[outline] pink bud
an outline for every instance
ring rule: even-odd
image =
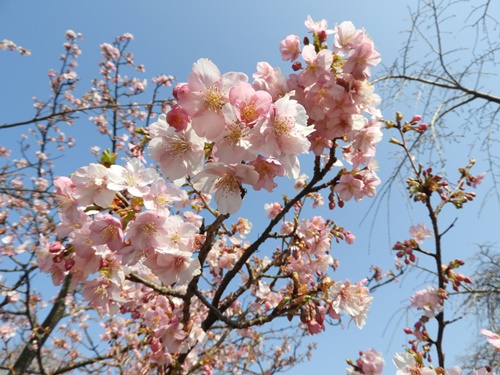
[[[186,83],[179,83],[174,87],[173,91],[173,95],[175,99],[179,100],[179,97],[181,97],[189,92],[188,84]]]
[[[177,132],[184,130],[187,126],[190,120],[189,116],[185,110],[181,107],[177,105],[173,105],[171,109],[167,114],[166,119],[168,124],[174,128],[175,128]]]
[[[318,34],[318,38],[320,43],[326,41],[327,37],[326,31],[325,30],[321,30]]]
[[[64,268],[65,268],[66,271],[68,271],[72,269],[75,264],[75,263],[74,259],[70,258],[71,259],[66,259]]]
[[[428,125],[423,123],[424,124],[420,124],[417,129],[417,132],[421,133],[425,132],[428,128]]]
[[[404,332],[407,334],[411,334],[413,333],[413,329],[412,331],[409,327],[405,327],[407,328],[404,328]]]
[[[51,243],[50,242],[49,248],[49,252],[53,253],[57,253],[61,250],[62,246],[62,244],[60,242],[56,241]]]
[[[421,121],[422,120],[422,116],[418,115],[414,115],[411,121],[410,122],[411,124],[415,124]]]
[[[302,69],[302,65],[301,62],[297,61],[292,64],[292,68],[294,71],[298,71],[298,70]]]

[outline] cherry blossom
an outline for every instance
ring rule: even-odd
[[[427,375],[436,375],[436,371],[427,367],[423,366],[416,361],[414,354],[407,352],[401,353],[396,353],[392,360],[394,364],[398,370],[396,375],[403,375],[407,374],[412,375],[412,374]]]
[[[340,282],[335,282],[329,290],[329,294],[331,298],[331,314],[334,313],[339,314],[343,312],[348,315],[351,316],[358,328],[362,328],[366,321],[366,315],[373,298],[368,296],[369,292],[369,289],[360,283],[352,284],[349,282],[344,283]]]
[[[295,61],[300,55],[300,40],[298,36],[294,35],[288,35],[284,40],[280,42],[280,50],[283,61]]]
[[[165,248],[159,248],[155,254],[147,257],[144,263],[147,266],[156,274],[161,281],[167,285],[171,285],[175,283],[179,285],[187,285],[193,277],[198,275],[201,273],[200,264],[197,258],[191,258],[192,253],[191,252]]]
[[[410,234],[417,243],[422,244],[424,239],[433,237],[434,233],[431,229],[427,228],[424,223],[420,223],[416,226],[411,226],[409,230]]]
[[[410,297],[411,306],[424,311],[425,317],[432,318],[436,316],[436,313],[439,313],[443,311],[443,297],[434,287],[430,286],[427,289],[421,290],[414,295]]]
[[[192,119],[192,126],[198,136],[213,140],[221,131],[224,127],[224,118],[221,111],[222,107],[229,101],[228,95],[231,87],[241,82],[248,82],[248,77],[242,73],[228,73],[221,75],[220,71],[213,62],[207,59],[199,59],[193,66],[192,72],[189,76],[186,91],[178,95],[178,101],[180,106],[186,110],[188,114]]]
[[[219,163],[209,163],[203,171],[195,175],[192,181],[194,188],[202,192],[210,193],[215,191],[215,201],[217,202],[218,210],[223,214],[232,214],[238,211],[241,206],[243,200],[241,191],[242,183],[246,183],[252,185],[256,184],[259,178],[259,175],[252,166],[241,164],[236,164],[226,165]]]
[[[354,197],[357,200],[361,200],[364,196],[364,184],[361,180],[356,178],[350,174],[343,174],[340,179],[338,184],[335,186],[334,191],[339,194],[340,198],[344,201],[348,201]]]
[[[270,156],[275,157],[282,163],[286,170],[289,177],[294,178],[299,176],[300,166],[297,155],[309,152],[310,142],[306,137],[314,131],[314,126],[307,126],[307,115],[305,109],[296,100],[290,99],[289,94],[277,100],[274,104],[274,108],[266,119],[259,123],[261,133],[265,139],[263,147],[263,151]]]
[[[108,169],[102,165],[93,163],[88,166],[77,169],[71,179],[75,187],[74,192],[74,196],[79,204],[86,206],[93,204],[95,204],[101,207],[106,207],[111,204],[115,196],[115,192],[107,188],[108,181]]]
[[[382,375],[385,364],[385,361],[381,353],[372,348],[371,348],[366,351],[360,351],[360,356],[356,363],[357,369],[352,366],[347,369],[346,375]]]
[[[113,165],[109,168],[108,175],[109,182],[108,183],[108,189],[118,191],[126,190],[134,196],[141,197],[148,193],[149,189],[148,185],[150,184],[158,178],[157,172],[151,168],[146,169],[138,158],[131,158],[124,167],[117,165]]]
[[[493,346],[498,349],[500,349],[500,335],[493,332],[485,329],[481,329],[480,332],[481,333],[486,336],[487,339],[489,343]]]
[[[187,193],[174,184],[167,184],[161,177],[153,182],[150,187],[149,193],[143,196],[144,205],[147,209],[156,211],[160,215],[165,216],[169,216],[171,208],[175,207],[179,208],[183,205],[181,202],[188,199]]]
[[[166,123],[164,115],[161,115],[158,122],[151,126],[155,125],[158,135],[152,138],[148,146],[148,150],[151,158],[160,163],[160,167],[164,177],[168,178],[173,181],[177,181],[182,185],[186,175],[194,174],[202,169],[204,156],[204,140],[197,135],[189,125],[184,130],[177,132],[175,128],[169,127]]]

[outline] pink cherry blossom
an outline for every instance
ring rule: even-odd
[[[4,340],[7,340],[12,338],[16,336],[16,332],[18,328],[16,325],[10,323],[6,323],[1,325],[0,326],[0,338]]]
[[[134,196],[141,197],[149,191],[148,185],[155,181],[158,177],[157,172],[151,168],[146,169],[138,158],[131,158],[124,167],[117,165],[113,165],[109,168],[108,175],[109,182],[108,183],[108,189],[116,191],[121,191],[126,189],[128,192]]]
[[[261,90],[256,91],[248,82],[241,82],[232,87],[229,92],[229,102],[235,110],[238,120],[247,125],[254,125],[258,118],[266,114],[270,109],[272,101],[272,97],[268,92]]]
[[[162,252],[162,249],[175,249],[183,251],[192,251],[192,242],[199,229],[192,223],[185,222],[181,216],[177,215],[167,217],[164,227],[167,233],[163,237],[161,245],[157,250],[158,252]]]
[[[259,178],[259,175],[252,166],[241,164],[236,164],[226,165],[216,162],[207,164],[206,169],[193,177],[193,187],[202,192],[210,193],[215,192],[215,201],[217,202],[218,210],[223,214],[232,214],[238,211],[242,203],[242,193],[241,191],[242,183],[246,183],[252,185],[256,184]]]
[[[359,328],[363,327],[366,321],[366,315],[369,310],[373,297],[369,297],[369,289],[360,283],[352,284],[349,282],[344,283],[340,282],[335,282],[330,288],[329,293],[331,300],[331,309],[337,314],[343,312],[351,317]]]
[[[188,199],[187,193],[174,184],[167,184],[162,178],[158,179],[151,185],[149,193],[143,196],[144,205],[147,209],[155,211],[159,214],[165,216],[169,216],[171,208],[181,204],[179,203]]]
[[[276,203],[267,204],[269,203],[264,204],[264,209],[268,218],[271,219],[272,219],[277,216],[278,213],[282,211],[283,207],[280,202],[274,202]]]
[[[259,147],[262,143],[262,138],[257,128],[248,126],[239,120],[234,107],[227,105],[223,107],[223,111],[226,123],[225,127],[219,136],[214,139],[213,156],[217,161],[227,163],[238,163],[242,161],[253,160],[260,149]]]
[[[186,111],[181,107],[174,103],[171,108],[166,115],[166,119],[167,123],[178,131],[184,130],[190,122],[190,118]]]
[[[485,335],[489,343],[493,346],[498,349],[500,349],[500,335],[491,331],[485,329],[481,329],[480,332],[481,334]]]
[[[370,78],[369,66],[373,67],[381,62],[380,54],[375,50],[375,46],[371,40],[365,38],[365,40],[354,49],[350,51],[346,63],[343,68],[345,73],[350,73],[357,79],[362,81]]]
[[[67,177],[61,176],[63,177],[58,177],[54,180],[54,184],[56,188],[56,197],[61,214],[66,220],[72,221],[76,221],[79,219],[78,204],[77,200],[74,196],[74,185],[71,179]]]
[[[355,371],[354,367],[347,368],[347,375],[362,375],[360,374],[369,375],[382,375],[385,364],[385,361],[381,353],[372,348],[360,353],[360,358],[356,361],[356,365],[362,372]]]
[[[428,238],[432,238],[434,236],[434,232],[430,229],[426,227],[424,223],[420,223],[416,226],[411,226],[409,230],[409,232],[412,237],[417,243],[422,244],[424,239]]]
[[[489,370],[486,368],[484,367],[477,370],[473,369],[473,371],[468,375],[496,375],[496,373],[492,372],[491,369]]]
[[[470,177],[469,180],[470,180],[470,184],[473,188],[477,188],[477,186],[481,184],[486,176],[487,172],[483,172],[474,177]]]
[[[105,244],[113,251],[117,251],[123,247],[123,243],[124,237],[121,222],[116,218],[107,213],[103,215],[99,214],[89,227],[90,231],[90,238],[95,246]]]
[[[120,52],[118,49],[107,43],[103,43],[105,44],[101,44],[101,53],[103,57],[107,60],[116,60],[120,58]]]
[[[179,180],[181,184],[187,175],[193,174],[198,172],[202,169],[204,157],[204,139],[200,138],[193,130],[191,126],[187,126],[184,130],[177,132],[175,128],[169,127],[165,120],[165,115],[161,115],[157,123],[151,124],[156,126],[154,128],[159,134],[153,137],[148,146],[148,150],[151,158],[160,163],[160,167],[163,175],[173,181]]]
[[[71,179],[75,186],[74,195],[80,205],[88,206],[89,205],[94,204],[105,208],[111,204],[115,195],[115,191],[109,190],[107,187],[108,181],[108,169],[100,164],[91,164],[88,166],[79,168],[75,172]]]
[[[364,29],[356,29],[354,25],[351,21],[344,21],[339,25],[335,27],[335,35],[334,50],[336,53],[340,53],[347,54],[350,50],[354,48],[361,43],[363,39],[365,34]]]
[[[424,375],[436,375],[435,370],[425,367],[421,366],[416,360],[413,354],[406,352],[402,353],[396,353],[393,358],[393,362],[397,369],[396,375],[407,375],[405,374],[411,375],[415,374]]]
[[[300,40],[298,36],[294,35],[288,35],[284,40],[280,42],[280,50],[283,61],[295,61],[300,55]]]
[[[253,74],[254,81],[251,85],[257,90],[263,90],[269,93],[272,97],[273,101],[277,100],[288,92],[287,78],[283,73],[282,75],[280,68],[273,68],[269,63],[265,62],[259,62],[257,65],[257,72]]]
[[[328,30],[328,24],[326,20],[324,18],[320,21],[313,21],[310,15],[308,15],[307,19],[304,23],[307,28],[311,30],[311,32],[318,34],[321,32],[326,32],[324,33],[329,34],[333,33],[333,30]]]
[[[121,291],[119,286],[102,277],[100,278],[96,278],[86,282],[84,285],[82,293],[83,297],[87,300],[90,306],[98,311],[102,315],[115,315],[119,309],[118,302],[122,302]]]
[[[421,290],[414,295],[410,297],[411,307],[417,308],[417,310],[423,310],[425,315],[429,318],[435,317],[437,313],[443,312],[443,298],[434,287],[430,286],[427,289]]]
[[[303,86],[308,86],[313,84],[318,81],[327,81],[330,77],[330,69],[333,62],[333,55],[331,51],[327,50],[322,50],[317,53],[313,45],[308,45],[303,47],[302,52],[302,58],[307,63],[307,67],[299,73],[298,79],[298,83]]]
[[[256,184],[253,185],[253,188],[258,191],[263,188],[270,192],[279,185],[273,181],[275,177],[283,177],[286,173],[284,166],[277,160],[273,158],[265,158],[260,155],[254,160],[248,163],[253,166],[255,170],[259,175],[259,178]]]
[[[364,184],[362,180],[355,178],[352,174],[347,173],[342,175],[338,183],[334,189],[335,193],[339,194],[339,196],[343,201],[347,201],[354,197],[356,201],[357,200],[361,200],[364,196],[364,191],[363,193]]]
[[[277,100],[274,104],[274,109],[270,111],[270,116],[260,123],[260,130],[265,140],[263,147],[263,152],[270,156],[277,158],[282,163],[286,170],[289,177],[294,178],[298,177],[300,170],[300,166],[297,155],[309,152],[310,142],[306,137],[314,131],[314,126],[307,126],[307,115],[304,107],[295,100],[291,99],[289,94]]]
[[[197,258],[192,258],[192,253],[188,251],[184,251],[173,249],[165,249],[163,248],[153,255],[148,257],[143,263],[152,270],[158,277],[161,281],[167,285],[171,285],[175,283],[178,285],[187,285],[191,280],[194,277],[201,273],[201,267]]]
[[[221,132],[224,127],[224,118],[221,111],[223,106],[228,102],[228,94],[231,87],[241,82],[248,82],[248,77],[242,73],[228,73],[221,75],[220,71],[213,62],[207,59],[199,59],[193,66],[192,71],[188,78],[187,91],[177,97],[180,106],[185,109],[188,114],[192,119],[192,127],[199,136],[212,140]]]
[[[167,233],[165,226],[166,217],[151,211],[147,211],[140,213],[136,216],[135,220],[129,223],[125,232],[126,236],[130,239],[133,246],[137,249],[147,249],[160,246],[162,242],[162,239]]]

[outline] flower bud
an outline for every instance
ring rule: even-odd
[[[418,133],[422,133],[426,131],[428,127],[428,124],[424,124],[424,123],[418,126],[416,130]]]
[[[62,244],[58,241],[54,241],[56,242],[52,242],[49,246],[49,252],[53,253],[57,253],[61,250],[62,246]]]
[[[422,116],[418,115],[414,115],[411,121],[409,122],[414,125],[416,124],[422,120]]]
[[[318,39],[320,43],[322,43],[326,41],[327,37],[326,31],[325,30],[321,30],[318,34]]]
[[[64,268],[65,268],[66,271],[68,271],[72,269],[75,264],[75,260],[71,258],[70,259],[66,259]]]

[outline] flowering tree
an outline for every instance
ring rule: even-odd
[[[499,123],[498,118],[500,98],[496,84],[498,68],[499,41],[495,36],[498,31],[498,3],[488,0],[471,2],[457,1],[441,1],[427,0],[414,5],[410,11],[410,25],[407,35],[407,41],[401,50],[397,60],[374,82],[387,85],[382,97],[385,103],[397,110],[404,101],[411,103],[412,107],[418,106],[420,112],[427,121],[428,131],[406,133],[408,146],[413,156],[419,155],[419,159],[440,172],[444,179],[448,179],[447,173],[455,158],[452,154],[455,146],[459,145],[461,154],[465,150],[476,157],[488,176],[486,183],[489,189],[482,197],[483,206],[489,206],[500,197],[499,190],[498,137]],[[463,296],[466,307],[464,311],[477,318],[477,324],[482,327],[487,324],[493,332],[499,330],[495,312],[498,308],[498,294],[500,290],[497,274],[498,246],[494,243],[479,243],[480,252],[471,259],[473,287],[453,292]],[[473,342],[464,361],[464,367],[470,368],[487,363],[493,364],[498,363],[498,356],[496,351],[480,337],[478,342]],[[403,167],[406,163],[403,151],[400,163],[389,181],[406,181],[408,169]],[[387,183],[380,191],[384,194],[397,184]],[[468,182],[474,186],[486,176],[482,173],[476,176],[477,180]]]
[[[380,100],[369,81],[371,68],[381,61],[372,40],[349,21],[329,30],[326,21],[306,20],[313,39],[289,36],[279,45],[283,60],[291,61],[294,73],[287,76],[265,62],[258,63],[251,82],[245,73],[221,73],[214,62],[202,58],[195,63],[186,82],[177,84],[173,90],[174,101],[158,100],[161,89],[172,84],[173,76],[155,76],[152,99],[140,105],[135,100],[146,90],[147,81],[126,76],[126,70],[145,71],[128,50],[132,34],[119,35],[113,44],[101,44],[100,78],[93,81],[93,87],[78,98],[73,93],[78,81],[76,59],[80,52],[76,42],[80,36],[72,31],[67,31],[61,70],[49,72],[52,95],[46,102],[35,98],[36,115],[32,120],[3,126],[4,128],[35,124],[28,137],[21,142],[23,159],[8,160],[2,170],[2,369],[12,373],[156,373],[162,374],[275,373],[289,368],[304,358],[297,352],[303,335],[325,331],[327,322],[353,321],[358,328],[363,328],[372,299],[370,288],[389,282],[415,261],[415,251],[436,258],[439,278],[438,289],[430,288],[412,297],[412,306],[425,311],[424,317],[437,319],[440,331],[436,340],[414,333],[411,352],[395,356],[399,373],[444,371],[444,359],[440,357],[438,370],[425,368],[420,351],[427,359],[427,346],[434,344],[439,356],[443,353],[439,339],[445,326],[442,309],[446,281],[452,280],[457,289],[466,278],[460,279],[453,271],[459,265],[441,269],[440,248],[434,256],[417,245],[431,233],[422,226],[412,229],[413,240],[398,243],[394,248],[402,262],[384,276],[378,267],[371,276],[358,281],[335,280],[332,273],[339,265],[329,252],[333,241],[352,243],[355,235],[333,220],[318,216],[304,217],[310,201],[313,208],[322,205],[326,197],[330,211],[374,195],[380,182],[374,168],[375,147],[382,138]],[[101,153],[97,162],[81,167],[68,177],[56,175],[55,148],[71,147],[73,141],[61,131],[60,122],[72,123],[83,112],[109,142],[109,149]],[[410,181],[410,191],[436,215],[432,223],[438,247],[437,215],[443,206],[430,207],[431,194],[437,192],[456,206],[473,197],[459,190],[465,182],[477,183],[468,166],[462,173],[457,189],[450,189],[430,171],[414,166],[415,177]],[[261,207],[268,220],[260,233],[252,233],[250,220],[238,216],[255,190],[271,192],[286,181],[285,176],[294,180],[295,196],[283,198]],[[384,361],[374,349],[364,352],[348,373],[381,373]],[[50,274],[57,289],[52,302],[36,285],[40,272]],[[395,123],[386,123],[404,133],[407,126],[416,131],[426,131],[418,118],[403,126],[399,117]],[[270,327],[270,323],[284,317],[296,325]],[[311,165],[305,167],[298,155],[312,153]],[[98,338],[94,329],[100,323],[104,332]],[[328,35],[333,34],[333,48],[327,46]],[[120,153],[127,156],[124,162],[118,162]],[[2,147],[2,156],[8,156],[10,151]],[[28,148],[37,145],[33,156]],[[312,174],[310,178],[301,173],[305,170]]]

